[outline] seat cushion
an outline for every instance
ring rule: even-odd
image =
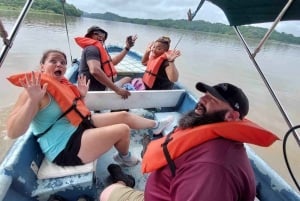
[[[96,161],[82,165],[76,166],[59,166],[49,161],[45,158],[44,158],[40,167],[37,175],[38,179],[42,179],[55,178],[78,174],[87,173],[95,171],[96,165]]]

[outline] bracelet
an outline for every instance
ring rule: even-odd
[[[127,51],[129,51],[131,50],[127,47],[125,47],[126,52]]]
[[[168,60],[169,63],[173,63],[175,61],[173,60]]]

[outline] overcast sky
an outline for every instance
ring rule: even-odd
[[[187,19],[187,12],[190,8],[193,12],[197,7],[200,1],[190,0],[126,0],[66,0],[67,3],[72,4],[78,8],[84,11],[91,13],[100,13],[111,12],[119,15],[125,17],[133,18],[156,19],[165,19],[169,18],[174,19]],[[194,20],[200,19],[211,22],[218,22],[228,24],[224,14],[221,9],[209,2],[205,2],[203,6],[198,13]],[[300,37],[300,23],[290,22],[280,22],[276,30],[282,32],[290,33]],[[269,24],[263,25],[268,28],[271,25]]]

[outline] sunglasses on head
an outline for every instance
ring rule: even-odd
[[[171,40],[170,39],[170,38],[166,36],[163,36],[156,41],[169,45]]]
[[[162,36],[164,37],[161,37],[161,40],[165,42],[170,42],[170,38],[166,36]]]

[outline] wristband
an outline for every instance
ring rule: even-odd
[[[168,60],[169,63],[173,63],[175,61],[173,60]]]
[[[127,47],[125,47],[126,52],[127,51],[129,51],[131,50]]]

